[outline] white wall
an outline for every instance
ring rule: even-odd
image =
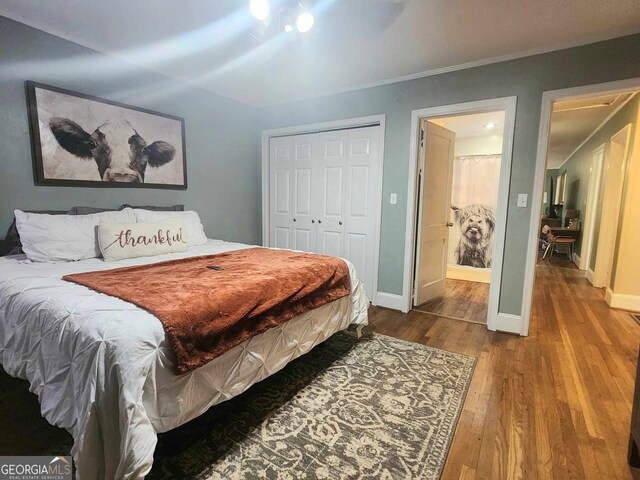
[[[459,138],[456,138],[455,147],[455,156],[483,155],[500,154],[502,150],[503,135],[494,134],[496,135]]]

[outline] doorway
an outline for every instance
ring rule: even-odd
[[[421,123],[420,161],[417,235],[415,256],[416,261],[413,310],[468,322],[486,324],[492,264],[493,244],[503,141],[504,111],[489,112],[423,119]]]
[[[640,311],[640,286],[637,281],[640,258],[635,247],[636,224],[640,208],[635,190],[640,188],[638,169],[640,162],[640,79],[621,81],[544,93],[535,190],[539,203],[534,204],[530,245],[537,258],[531,259],[536,268],[528,272],[525,289],[527,295],[534,280],[552,284],[559,276],[570,277],[574,289],[565,292],[568,301],[574,295],[579,296],[589,287],[611,308]],[[530,296],[525,295],[523,311],[529,313],[531,302]],[[541,253],[546,243],[548,255]],[[561,192],[551,190],[555,187],[563,188]]]
[[[412,161],[410,165],[407,246],[405,260],[405,278],[407,310],[414,309],[444,317],[485,324],[492,330],[509,328],[502,327],[498,311],[511,158],[516,99],[510,97],[413,111],[412,120],[416,130],[412,140]]]

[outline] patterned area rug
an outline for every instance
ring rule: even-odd
[[[376,334],[368,334],[358,341],[352,333],[338,333],[278,373],[253,387],[242,395],[215,407],[197,419],[160,437],[153,469],[148,479],[268,479],[289,480],[312,479],[436,479],[440,477],[475,364],[474,358]]]

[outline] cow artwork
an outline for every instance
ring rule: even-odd
[[[49,127],[60,145],[68,152],[78,157],[95,160],[102,181],[123,182],[144,182],[145,173],[147,165],[158,167],[165,164],[173,159],[175,154],[175,147],[165,141],[156,141],[149,145],[128,122],[112,123],[108,122],[96,128],[91,135],[71,119],[54,117],[49,122]]]
[[[158,188],[186,188],[186,164],[184,142],[184,121],[179,118],[91,97],[44,85],[27,82],[33,147],[36,185],[99,186],[130,186]]]

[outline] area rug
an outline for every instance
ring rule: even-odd
[[[148,479],[266,479],[289,480],[314,479],[436,479],[440,477],[475,365],[475,358],[371,333],[360,339],[347,332],[337,334],[278,373],[253,387],[242,395],[211,409],[203,416],[177,429],[160,436],[153,467]]]

